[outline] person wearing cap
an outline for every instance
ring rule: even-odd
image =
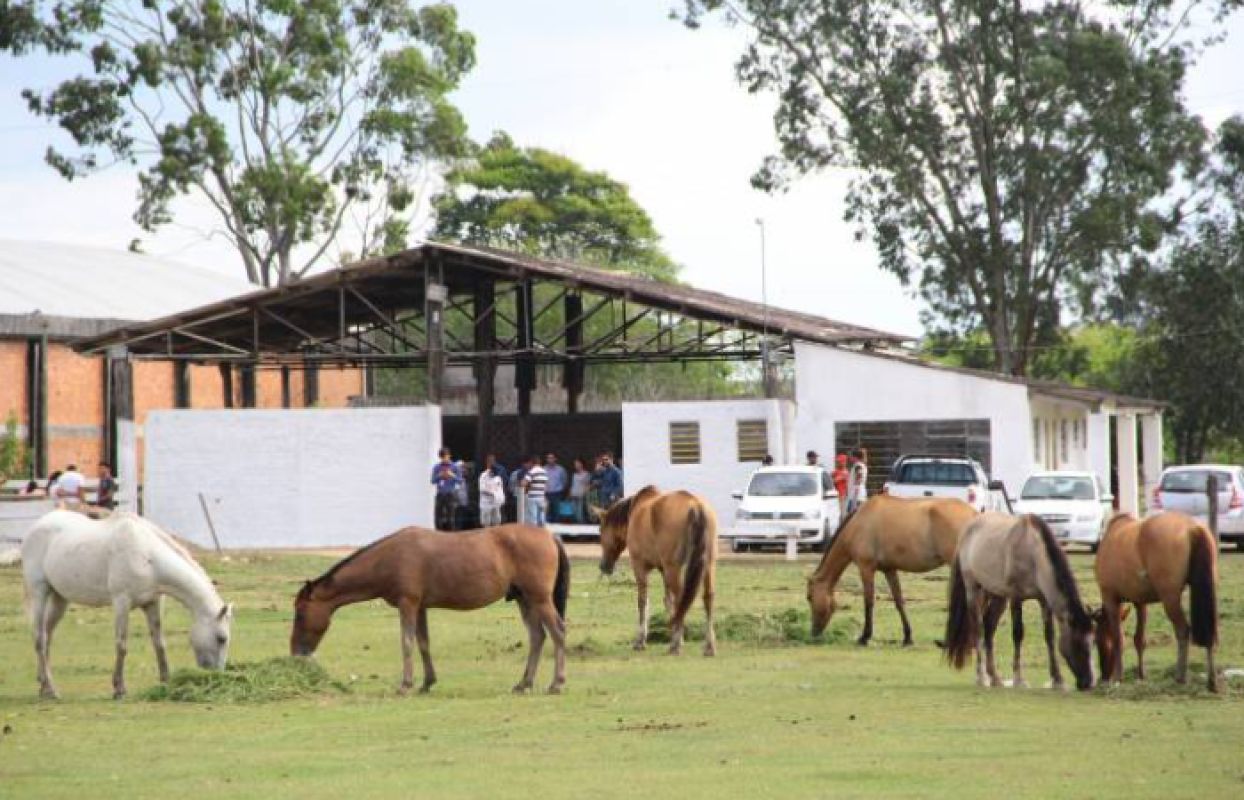
[[[840,512],[840,519],[845,519],[847,502],[848,481],[847,456],[843,453],[838,453],[835,459],[835,468],[832,474],[832,482],[837,493]]]
[[[809,450],[806,455],[807,461],[806,466],[816,467],[820,470],[822,489],[823,493],[831,490],[832,486],[829,475],[819,461],[819,454],[814,450]]]

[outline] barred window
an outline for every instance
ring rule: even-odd
[[[671,422],[669,427],[670,447],[670,462],[675,465],[692,464],[699,464],[701,460],[700,427],[698,422]]]
[[[768,453],[767,420],[761,419],[759,420],[737,420],[737,450],[739,462],[761,462]]]

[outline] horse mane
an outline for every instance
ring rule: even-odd
[[[196,560],[186,544],[154,523],[139,516],[131,513],[123,513],[113,518],[112,524],[116,525],[140,523],[148,529],[156,534],[158,538],[199,573],[210,581],[210,577],[200,563]]]
[[[318,577],[307,581],[299,591],[296,600],[302,600],[307,599],[314,588],[321,585],[330,585],[336,573],[362,555],[368,552],[402,532],[398,531],[374,541],[356,550],[330,567],[327,571]]]
[[[1083,631],[1091,628],[1092,621],[1083,604],[1068,560],[1064,551],[1046,522],[1039,517],[1029,514],[1026,519],[1038,532],[1042,541],[1046,555],[1053,571],[1057,587],[1067,600],[1071,615],[1072,628]]]
[[[629,524],[630,516],[637,501],[651,496],[659,492],[655,485],[647,485],[634,494],[619,500],[607,509],[602,519],[602,524],[612,526],[624,526]]]
[[[846,515],[840,522],[833,535],[829,545],[825,550],[813,574],[818,574],[824,566],[831,554],[843,538],[842,534],[858,512],[862,506],[858,506]]]

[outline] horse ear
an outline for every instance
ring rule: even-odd
[[[222,622],[231,617],[233,608],[231,603],[223,606],[217,617],[217,620]]]

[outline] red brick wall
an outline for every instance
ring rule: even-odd
[[[48,348],[48,406],[49,444],[48,449],[49,469],[61,469],[70,464],[76,464],[84,474],[93,475],[103,455],[104,388],[103,359],[78,355],[67,345],[53,343]]]
[[[363,390],[363,371],[355,369],[320,369],[319,374],[319,407],[330,408],[346,407],[350,396],[361,395]],[[301,405],[301,393],[298,394],[297,405]]]
[[[0,425],[4,424],[11,414],[16,415],[19,425],[25,424],[27,415],[26,378],[26,357],[27,345],[24,340],[0,340]]]

